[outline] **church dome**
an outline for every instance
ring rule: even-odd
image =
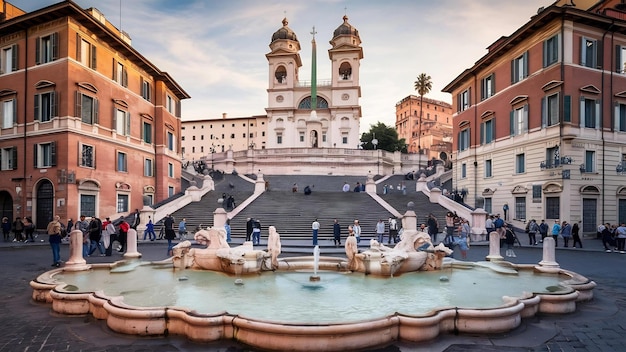
[[[348,18],[345,14],[343,17],[343,24],[340,25],[334,32],[333,39],[339,36],[344,35],[352,35],[358,37],[359,37],[358,30],[350,24],[348,22]]]
[[[272,39],[271,42],[273,42],[277,40],[284,39],[292,40],[298,42],[297,36],[296,36],[295,32],[288,27],[288,22],[287,18],[284,18],[282,22],[283,26],[283,27],[279,29],[272,35]]]

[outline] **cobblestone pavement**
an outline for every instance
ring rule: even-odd
[[[626,350],[626,265],[626,254],[605,253],[600,242],[594,239],[584,241],[585,249],[557,248],[556,260],[562,267],[579,273],[595,281],[598,285],[594,291],[594,300],[579,305],[575,313],[564,315],[545,315],[523,320],[521,326],[509,333],[488,335],[441,335],[430,343],[414,344],[400,342],[376,351],[444,351],[449,352],[490,351],[544,351],[609,352]],[[179,337],[140,337],[121,335],[109,330],[104,322],[96,320],[92,316],[68,317],[52,313],[50,305],[32,302],[29,282],[50,268],[51,252],[47,243],[0,243],[0,254],[2,289],[0,296],[0,351],[122,351],[126,352],[159,351],[254,351],[230,340],[211,344],[196,344]],[[163,260],[166,250],[166,244],[158,241],[138,244],[144,260]],[[541,259],[541,247],[530,247],[516,248],[517,257],[510,261],[517,263],[538,263]],[[467,259],[473,261],[483,260],[488,253],[487,245],[472,245]],[[122,257],[115,252],[114,257],[87,257],[88,263],[106,262]],[[62,258],[67,258],[68,248],[66,244],[62,248]]]

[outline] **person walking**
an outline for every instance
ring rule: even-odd
[[[186,234],[187,229],[186,228],[186,218],[184,218],[179,222],[178,229],[179,239],[181,240],[185,240],[186,238],[185,234]]]
[[[398,223],[394,216],[388,219],[389,225],[389,237],[388,244],[391,244],[391,242],[398,243]]]
[[[121,221],[119,224],[119,232],[118,241],[120,244],[120,248],[118,248],[118,252],[122,253],[126,251],[127,243],[127,234],[130,229],[130,225],[122,218],[124,217],[120,217]]]
[[[140,214],[139,209],[136,209],[134,213],[133,212],[131,228],[136,230],[138,226],[140,223]]]
[[[102,233],[102,238],[103,244],[105,248],[105,256],[112,256],[112,247],[113,243],[117,238],[116,230],[114,224],[110,221],[110,217],[106,217],[103,226],[104,229]]]
[[[467,219],[460,219],[461,223],[459,227],[459,240],[457,241],[461,254],[461,259],[467,259],[467,252],[469,249],[469,237],[471,229],[469,223]]]
[[[579,222],[575,222],[572,226],[572,232],[573,244],[573,248],[577,248],[576,247],[577,242],[580,246],[580,248],[583,248],[581,240],[579,233],[580,231]]]
[[[531,219],[528,225],[528,227],[529,245],[537,245],[536,235],[539,230],[539,225],[537,224],[535,219]]]
[[[559,220],[557,218],[554,223],[552,227],[551,234],[555,242],[555,247],[558,247],[558,237],[561,231],[561,228]]]
[[[226,234],[226,242],[229,243],[231,242],[231,232],[230,219],[227,219],[225,224],[224,227]]]
[[[90,242],[89,237],[89,221],[86,220],[86,216],[82,213],[79,218],[80,220],[76,223],[75,228],[76,229],[81,231],[83,235],[83,258],[84,258],[88,257],[89,253]],[[72,232],[68,231],[68,234]]]
[[[251,241],[251,237],[253,232],[254,222],[253,218],[247,218],[246,227],[246,241]]]
[[[61,233],[61,225],[59,221],[61,219],[57,214],[52,221],[47,225],[47,230],[46,232],[49,236],[49,242],[52,250],[53,256],[53,262],[52,267],[60,267],[61,263],[60,255]]]
[[[14,238],[13,242],[23,242],[24,240],[23,236],[24,224],[21,218],[22,217],[16,217],[12,225],[12,230],[14,233]]]
[[[504,203],[503,207],[504,219],[506,221],[510,220],[508,218],[508,212],[509,208],[508,203]]]
[[[494,222],[494,216],[492,215],[488,215],[485,222],[486,233],[487,231],[486,240],[489,241],[489,237],[491,232],[495,231]]]
[[[504,220],[500,217],[500,213],[495,216],[494,225],[495,231],[496,231],[501,239],[505,237],[506,236],[505,229],[505,224]]]
[[[317,217],[312,223],[311,227],[312,229],[312,233],[313,239],[312,237],[313,246],[317,246],[318,244],[318,233],[320,226],[320,222],[319,224]]]
[[[333,238],[335,246],[336,247],[340,246],[341,244],[341,227],[337,219],[334,219],[333,228]]]
[[[342,191],[345,192],[349,192],[350,190],[350,186],[348,182],[344,182],[344,184],[342,188]]]
[[[625,254],[626,252],[626,225],[625,223],[621,223],[619,227],[617,227],[615,232],[615,236],[617,243],[617,249],[621,254]]]
[[[24,220],[24,232],[25,242],[35,242],[34,238],[35,226],[31,218],[29,217],[25,217]]]
[[[564,243],[564,247],[568,247],[569,239],[571,238],[571,234],[572,228],[570,224],[565,221],[563,221],[561,229],[561,236],[563,237]]]
[[[11,229],[12,226],[10,221],[9,221],[8,217],[3,217],[2,220],[2,230],[4,238],[5,243],[6,242],[10,241],[10,237]]]
[[[541,221],[541,223],[539,226],[539,232],[541,236],[541,238],[540,242],[543,243],[544,240],[547,236],[549,230],[549,226],[548,225],[543,218]]]
[[[610,225],[611,224],[608,223],[604,224],[600,224],[598,227],[598,232],[600,232],[603,246],[604,246],[605,252],[610,253],[612,252],[611,247],[613,244],[612,234],[610,230]]]
[[[430,213],[427,220],[427,224],[428,230],[427,228],[428,233],[431,238],[431,243],[435,244],[437,240],[437,235],[439,231],[438,226],[439,225],[437,219],[434,215],[433,213]]]
[[[515,240],[515,235],[513,231],[512,227],[506,227],[505,232],[504,242],[506,245],[506,256],[509,257],[516,257],[516,255],[513,249],[514,248]]]
[[[357,244],[360,243],[361,229],[358,218],[357,220],[356,218],[352,227],[354,233],[355,239],[356,237]]]
[[[168,214],[164,220],[165,236],[165,238],[168,242],[167,254],[168,256],[172,256],[173,245],[172,242],[176,237],[176,236],[175,232],[173,228],[174,224],[174,218],[170,215],[172,214]]]
[[[383,221],[383,219],[379,219],[379,220],[376,225],[375,232],[376,230],[377,238],[378,242],[382,244],[384,239],[385,229],[385,225]]]
[[[102,239],[102,223],[100,219],[96,217],[93,217],[90,223],[89,230],[89,236],[90,244],[89,257],[94,253],[97,248],[101,257],[106,255],[106,251],[101,241]]]
[[[150,240],[151,241],[155,241],[156,239],[156,235],[154,229],[154,224],[151,218],[151,216],[148,216],[148,223],[146,224],[146,228],[144,231],[143,241],[144,240],[146,240],[147,235]]]
[[[261,224],[259,219],[254,219],[253,225],[252,238],[253,244],[260,245],[261,229]]]

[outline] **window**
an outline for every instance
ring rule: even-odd
[[[458,112],[463,111],[469,108],[470,106],[470,93],[471,89],[469,88],[458,95]]]
[[[616,47],[616,72],[619,73],[626,73],[626,46],[622,46],[618,45]]]
[[[463,151],[469,149],[470,145],[470,133],[469,135],[470,130],[469,128],[465,128],[458,133],[458,149],[459,151]]]
[[[299,140],[300,142],[304,142],[305,137],[304,132],[300,132],[299,135]]]
[[[560,217],[560,198],[558,197],[546,197],[546,219],[559,219]]]
[[[495,94],[495,75],[493,72],[492,74],[486,77],[481,80],[481,100],[483,100],[487,99]]]
[[[126,111],[118,109],[115,109],[114,124],[116,132],[121,135],[130,135],[130,113]]]
[[[461,166],[461,178],[463,178],[463,179],[467,177],[467,164],[465,163],[464,162]]]
[[[113,58],[113,80],[124,87],[128,87],[128,75],[126,67],[121,63]]]
[[[524,197],[515,197],[515,212],[514,217],[517,219],[526,219],[526,198]]]
[[[169,95],[167,95],[166,100],[166,108],[169,113],[174,114],[174,102],[173,98]],[[224,127],[223,124],[222,127]]]
[[[282,134],[278,133],[277,136],[277,144],[282,144],[282,140],[283,138]]]
[[[174,187],[172,186],[168,186],[168,197],[170,197],[174,195]]]
[[[120,152],[118,152],[117,155],[117,171],[123,172],[127,172],[127,157],[126,153]]]
[[[152,97],[151,88],[150,82],[146,81],[142,76],[141,79],[141,95],[144,100],[151,101],[151,95]]]
[[[98,124],[98,99],[84,94],[80,92],[76,92],[76,116],[80,116],[82,123],[93,124]]]
[[[486,160],[485,161],[485,177],[487,178],[492,177],[492,160],[490,159]]]
[[[495,141],[495,119],[492,118],[492,119],[484,121],[481,123],[481,127],[480,134],[481,144],[487,144],[491,143]]]
[[[524,79],[528,76],[528,52],[525,52],[523,55],[511,61],[511,83],[516,83]]]
[[[599,60],[598,59],[599,50],[598,49],[598,44],[596,40],[583,37],[581,39],[580,61],[580,65],[592,68],[597,68]]]
[[[77,34],[77,60],[83,65],[92,69],[96,69],[96,57],[97,59],[96,50],[96,46],[87,41],[83,39]]]
[[[514,136],[523,134],[527,132],[528,124],[528,104],[518,108],[511,111],[510,120],[510,135]]]
[[[542,193],[542,186],[540,185],[533,185],[532,188],[532,193],[533,203],[541,203]]]
[[[144,159],[144,176],[148,177],[152,177],[153,175],[153,160],[151,159]]]
[[[152,125],[149,123],[144,121],[143,123],[142,138],[145,143],[151,144],[152,142]]]
[[[325,142],[327,141],[327,137],[326,133],[323,133],[322,136],[322,142],[326,143]]]
[[[120,213],[125,213],[129,211],[129,195],[127,194],[118,194],[117,197],[117,212]]]
[[[557,93],[552,95],[542,98],[542,127],[551,126],[555,125],[559,123],[559,94]]]
[[[1,53],[0,60],[1,65],[0,66],[0,74],[3,74],[12,72],[17,71],[18,67],[18,48],[16,43],[10,46],[3,48]]]
[[[10,147],[8,148],[4,148],[0,149],[0,170],[17,170],[17,147]]]
[[[168,163],[168,177],[173,178],[175,177],[174,172],[174,165],[172,163]]]
[[[56,166],[56,142],[45,143],[37,144],[34,149],[34,168],[44,168],[49,167]]]
[[[81,144],[81,151],[80,166],[92,168],[96,167],[95,166],[95,150],[94,146],[89,145]]]
[[[546,160],[545,162],[546,168],[552,168],[560,166],[560,155],[559,148],[560,147],[556,146],[555,147],[547,148],[546,151]]]
[[[58,57],[58,33],[53,33],[49,35],[36,38],[35,53],[37,65],[47,63],[56,60]]]
[[[515,158],[515,172],[518,174],[525,173],[525,154],[517,154]]]
[[[600,101],[598,100],[581,97],[580,102],[581,106],[580,107],[581,118],[582,127],[595,129],[599,128],[600,110]]]
[[[12,128],[17,121],[16,106],[16,99],[12,99],[10,100],[6,100],[2,102],[2,108],[0,111],[1,124],[1,128],[5,129],[8,128]]]
[[[174,134],[168,131],[167,134],[167,146],[168,150],[173,151],[175,150],[175,141]]]
[[[581,172],[590,173],[594,172],[595,158],[595,151],[585,151],[585,164],[581,165]]]
[[[492,198],[486,197],[488,198],[484,198],[484,209],[487,213],[491,213],[493,212],[492,209],[493,205],[492,207],[493,201],[492,203]]]
[[[52,92],[41,93],[34,96],[34,119],[41,122],[48,122],[54,117],[58,116],[57,110],[58,102],[56,92],[52,91]]]
[[[80,197],[80,214],[84,215],[87,217],[93,217],[97,216],[96,211],[96,195],[85,194],[81,194]]]
[[[616,103],[615,104],[615,130],[621,132],[626,132],[626,104]]]
[[[547,67],[559,61],[559,35],[556,35],[546,40],[543,44],[543,68]]]
[[[342,144],[347,145],[348,143],[348,136],[345,132],[343,135],[342,133]]]

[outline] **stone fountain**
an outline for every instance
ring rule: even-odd
[[[87,265],[80,259],[80,251],[73,251],[72,266],[47,271],[31,282],[34,301],[51,303],[54,312],[71,315],[92,314],[95,318],[105,320],[109,328],[120,333],[142,336],[184,335],[192,341],[203,342],[232,339],[263,350],[285,350],[302,351],[319,350],[338,351],[371,348],[386,345],[398,340],[409,342],[427,341],[445,333],[501,333],[517,328],[523,319],[542,313],[572,313],[578,302],[592,299],[595,283],[573,272],[560,268],[554,257],[554,245],[548,237],[544,242],[544,259],[537,264],[518,265],[507,262],[499,255],[499,243],[492,242],[486,262],[468,263],[445,258],[452,252],[444,246],[433,246],[427,234],[416,230],[415,215],[410,209],[404,216],[401,240],[393,249],[371,240],[370,248],[359,253],[354,238],[348,238],[345,246],[346,258],[323,257],[317,247],[312,257],[279,258],[281,251],[280,236],[274,227],[270,228],[267,250],[255,250],[249,242],[232,249],[225,240],[225,231],[219,227],[198,231],[194,236],[196,247],[189,240],[174,247],[174,257],[160,262],[140,262],[135,250],[124,260],[116,263]],[[460,301],[451,296],[432,307],[416,308],[413,304],[463,291],[462,300],[468,293],[473,279],[462,281],[474,272],[487,280],[495,274],[496,287],[508,287],[503,281],[530,277],[529,283],[548,282],[527,292],[529,284],[523,283],[523,289],[490,298],[486,306],[477,306],[476,300]],[[334,293],[347,286],[351,289],[339,306],[333,307],[326,321],[319,317],[328,309],[326,288]],[[380,295],[387,294],[394,284],[394,293],[406,298],[401,309],[391,305],[380,312]],[[339,313],[354,296],[366,302],[363,307],[347,307],[366,313],[353,319],[348,312]],[[122,279],[118,293],[105,293],[105,289],[114,291],[113,277]],[[374,292],[371,303],[363,294],[380,286],[383,293]],[[194,301],[221,304],[213,308],[193,305]],[[491,292],[492,288],[477,287],[479,297]],[[299,321],[306,310],[312,310],[311,320]],[[443,283],[436,279],[440,270],[450,279]],[[262,304],[245,305],[253,294]],[[81,233],[72,233],[74,242],[81,243]],[[235,276],[241,285],[233,286],[229,276]],[[295,313],[290,319],[288,305],[294,305]],[[423,285],[420,276],[435,278]],[[279,314],[270,318],[264,307]],[[211,294],[210,290],[224,288],[223,292]],[[149,294],[154,294],[154,301],[145,302]],[[418,290],[438,287],[424,294]],[[94,279],[85,281],[85,275],[93,275]],[[139,291],[139,299],[133,296],[134,291]],[[96,285],[107,281],[107,287]],[[136,288],[128,289],[131,281]],[[151,281],[152,274],[160,278]],[[279,282],[291,282],[282,287]],[[417,299],[428,295],[428,300]]]

